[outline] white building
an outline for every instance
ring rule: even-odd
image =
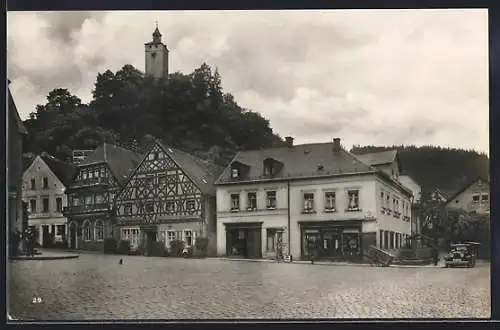
[[[413,194],[412,217],[412,234],[421,234],[421,223],[420,218],[418,214],[418,210],[417,209],[422,197],[422,190],[420,185],[411,177],[407,175],[400,175],[399,180],[403,185],[407,187],[411,190]]]
[[[67,220],[62,213],[64,207],[67,206],[67,198],[65,194],[65,190],[69,183],[75,170],[75,167],[46,154],[43,154],[36,157],[32,163],[23,174],[23,184],[22,191],[23,201],[27,203],[29,212],[28,221],[28,225],[35,227],[38,234],[38,241],[41,246],[47,246],[52,236],[54,237],[54,242],[60,242],[67,241],[68,233]]]
[[[412,192],[397,180],[399,167],[397,156],[386,167],[394,172],[387,172],[370,165],[342,148],[339,139],[334,139],[332,143],[293,145],[293,138],[287,138],[287,146],[276,148],[239,152],[217,181],[217,246],[219,255],[253,257],[274,257],[280,245],[284,254],[289,255],[294,259],[306,258],[314,248],[319,253],[319,257],[337,259],[358,259],[371,244],[388,249],[400,247],[405,237],[411,234],[411,204]]]

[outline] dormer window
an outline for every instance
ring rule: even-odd
[[[232,168],[231,171],[231,177],[234,179],[239,178],[239,170],[236,168]]]
[[[271,164],[266,164],[266,166],[264,168],[264,175],[267,176],[272,176],[273,172],[273,168]]]

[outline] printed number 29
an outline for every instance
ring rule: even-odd
[[[40,297],[33,297],[32,302],[32,303],[37,304],[42,302],[42,298]]]

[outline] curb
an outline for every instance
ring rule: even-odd
[[[231,261],[254,262],[262,262],[282,264],[301,264],[308,265],[331,266],[335,266],[340,267],[338,266],[357,267],[376,267],[375,265],[369,264],[344,263],[338,262],[316,262],[312,263],[309,261],[304,261],[282,262],[278,262],[274,260],[268,259],[246,259],[224,258],[212,258],[217,259],[223,261]],[[392,264],[387,267],[377,267],[379,268],[444,268],[443,265],[436,265],[438,266],[430,265],[402,265]]]
[[[9,257],[9,260],[25,261],[32,260],[57,260],[70,259],[74,259],[79,258],[79,255],[71,255],[67,256],[44,256],[24,257]]]

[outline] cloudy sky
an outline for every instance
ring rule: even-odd
[[[170,72],[179,71],[189,73],[203,62],[219,68],[225,91],[233,94],[240,105],[258,112],[269,119],[274,130],[282,136],[294,136],[296,143],[325,142],[340,136],[345,146],[360,145],[427,144],[476,149],[488,153],[489,146],[488,101],[488,20],[486,10],[445,10],[389,10],[270,11],[74,12],[9,12],[7,16],[8,54],[8,75],[12,82],[11,89],[22,117],[26,118],[38,103],[45,103],[45,96],[54,88],[67,88],[85,101],[89,101],[97,73],[108,69],[115,71],[128,63],[144,71],[144,43],[151,40],[156,20],[170,51]]]

